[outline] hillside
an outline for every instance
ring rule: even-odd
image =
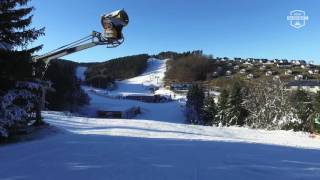
[[[245,59],[241,58],[222,58],[209,56],[197,51],[182,53],[178,56],[171,53],[172,58],[168,62],[168,70],[166,73],[165,80],[168,85],[173,82],[184,83],[200,83],[205,85],[210,89],[217,87],[218,88],[227,88],[235,81],[243,80],[252,83],[262,81],[266,81],[279,79],[283,82],[288,82],[296,80],[315,80],[320,79],[320,66],[312,63],[308,63],[303,60],[297,60],[275,59],[271,60],[267,59],[261,59],[249,58]]]
[[[120,58],[114,59],[101,63],[97,63],[93,65],[88,66],[88,68],[85,73],[86,80],[86,84],[96,87],[103,88],[111,87],[115,80],[121,80],[131,78],[139,75],[144,72],[144,71],[147,67],[147,61],[149,57],[149,55],[145,54],[141,54],[143,55],[128,56]]]
[[[118,89],[111,91],[83,86],[81,87],[90,95],[91,103],[82,110],[88,115],[101,108],[111,108],[137,105],[142,107],[142,114],[132,119],[106,119],[78,117],[68,113],[48,111],[43,112],[44,118],[51,126],[37,134],[36,140],[0,147],[0,167],[1,179],[76,179],[80,180],[97,179],[137,180],[142,179],[175,179],[187,180],[197,179],[208,180],[214,177],[218,179],[275,179],[319,179],[319,161],[316,157],[320,156],[320,141],[316,138],[310,138],[310,134],[300,132],[255,130],[246,128],[234,127],[209,127],[184,124],[183,101],[175,101],[163,103],[147,103],[123,99],[116,99],[115,96],[133,94],[149,94],[148,86],[159,86],[158,94],[175,93],[163,88],[163,79],[166,68],[166,60],[148,59],[148,67],[144,73],[137,77],[117,82]],[[76,73],[78,77],[83,79],[86,67],[78,67]]]

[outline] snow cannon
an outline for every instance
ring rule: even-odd
[[[101,23],[104,29],[104,38],[114,41],[121,41],[123,40],[123,36],[122,31],[123,27],[127,26],[129,22],[129,18],[128,15],[125,10],[122,9],[122,10],[115,11],[101,16]]]

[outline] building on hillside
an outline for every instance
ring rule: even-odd
[[[304,60],[293,60],[290,62],[294,65],[298,66],[302,65],[306,65],[306,61]]]
[[[318,80],[299,80],[297,81],[290,81],[287,85],[287,87],[289,90],[293,90],[302,89],[307,91],[316,93],[317,92],[320,90],[320,81]]]
[[[252,62],[246,62],[242,64],[245,66],[253,66]]]
[[[267,76],[272,76],[274,73],[272,71],[268,71],[264,74]]]
[[[279,68],[291,68],[292,66],[292,64],[290,63],[278,63],[277,66]]]
[[[312,74],[313,76],[314,72],[313,70],[309,70],[308,72],[311,76]]]
[[[267,60],[269,61],[262,63],[265,65],[274,65],[274,63],[275,65],[274,60]]]
[[[262,67],[261,65],[259,69],[262,71],[266,70],[267,67],[264,65],[262,65]]]
[[[278,61],[280,62],[278,63],[289,63],[289,61],[286,59],[282,59]],[[292,63],[290,63],[290,64],[291,64]]]
[[[227,76],[231,76],[232,75],[232,71],[228,70],[228,72],[227,70],[225,75]]]
[[[229,58],[227,57],[223,57],[222,60],[225,61],[229,61]]]
[[[286,70],[285,73],[285,75],[290,76],[293,74],[293,71],[289,69],[290,70]]]
[[[148,86],[149,91],[151,91],[153,93],[158,90],[159,90],[159,87],[154,85],[149,85],[151,86]]]
[[[216,57],[215,60],[217,61],[221,61],[223,59],[220,57]]]
[[[263,63],[267,63],[268,61],[268,59],[260,59],[260,61],[259,62],[263,64]]]
[[[246,74],[246,69],[241,69],[240,72],[240,74]]]
[[[251,64],[254,60],[254,58],[247,58],[246,60],[247,62],[251,62]]]
[[[256,63],[260,63],[260,61],[261,59],[256,58],[252,60],[254,61],[252,62]]]
[[[233,63],[229,63],[228,62],[227,67],[232,67],[233,65]]]
[[[131,119],[135,117],[136,115],[141,113],[140,107],[129,107],[131,108],[123,107],[112,107],[108,108],[99,110],[95,113],[98,115],[96,116],[100,118],[115,119]]]
[[[219,76],[219,73],[216,71],[212,73],[212,77],[215,78]]]
[[[301,80],[303,80],[304,76],[300,74],[298,75],[296,75],[295,78],[296,81]]]
[[[123,97],[124,99],[133,100],[139,101],[147,103],[159,103],[163,100],[160,95],[155,95],[139,94],[131,94],[133,95],[128,95]]]
[[[273,81],[277,81],[280,80],[280,76],[278,75],[277,75],[273,77]]]
[[[239,65],[235,65],[237,66],[233,66],[235,67],[232,69],[237,70],[241,67]]]
[[[189,89],[192,85],[191,83],[173,83],[170,85],[170,89],[174,91],[188,91]]]
[[[254,75],[253,74],[249,74],[245,77],[247,77],[247,79],[253,79],[254,77]]]

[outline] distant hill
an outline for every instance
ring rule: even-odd
[[[90,64],[89,65],[87,71],[85,72],[86,78],[86,84],[96,87],[102,88],[106,88],[110,85],[116,80],[121,80],[131,78],[139,75],[143,73],[147,67],[147,60],[151,57],[147,54],[141,54],[139,55],[129,56],[113,59],[102,63]]]

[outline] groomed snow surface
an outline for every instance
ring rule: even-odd
[[[172,179],[177,180],[248,179],[279,179],[283,180],[290,179],[320,179],[320,150],[304,149],[262,144],[257,143],[284,144],[288,146],[294,146],[298,145],[310,148],[320,148],[319,140],[309,138],[306,134],[280,131],[258,131],[242,128],[215,128],[163,122],[142,120],[110,120],[74,117],[70,115],[54,112],[45,112],[44,116],[47,121],[61,130],[55,135],[32,141],[0,147],[0,179],[7,180],[19,179],[42,180],[70,179],[85,180],[91,179],[96,180],[128,180],[161,180]]]
[[[137,105],[142,108],[143,113],[134,119],[127,120],[119,119],[103,119],[80,117],[76,117],[70,114],[59,112],[43,112],[45,120],[57,129],[57,133],[32,141],[9,145],[0,147],[0,180],[14,180],[18,179],[45,180],[67,179],[88,180],[164,180],[171,179],[176,180],[249,179],[255,180],[260,179],[320,179],[320,139],[310,138],[308,133],[285,131],[268,131],[234,127],[224,128],[197,126],[184,124],[183,105],[178,101],[167,103],[153,104],[110,98],[110,95],[137,93],[148,93],[148,85],[163,86],[162,80],[150,78],[155,74],[161,77],[165,71],[165,61],[153,59],[149,61],[149,68],[143,75],[129,80],[119,82],[120,86],[116,91],[112,92],[87,87],[83,87],[89,94],[92,99],[91,104],[81,111],[89,115],[99,108],[123,107]],[[173,93],[160,87],[159,92]]]

